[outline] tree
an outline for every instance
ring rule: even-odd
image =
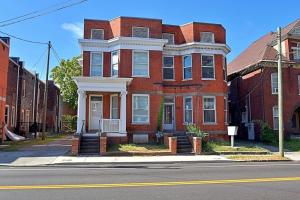
[[[62,59],[62,60],[59,65],[59,66],[54,67],[51,72],[51,77],[55,82],[55,83],[59,85],[61,93],[62,96],[64,101],[70,104],[73,108],[77,108],[77,86],[73,79],[73,77],[80,76],[81,74],[81,67],[78,61],[79,57],[74,57],[71,59],[66,59],[68,60]]]

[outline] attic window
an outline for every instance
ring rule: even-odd
[[[174,34],[168,33],[163,33],[162,36],[163,39],[167,39],[168,41],[167,45],[168,44],[174,44]]]
[[[91,29],[91,39],[105,40],[104,39],[104,30],[102,29]]]
[[[296,27],[295,27],[293,31],[293,34],[300,35],[300,26]]]
[[[147,27],[133,27],[132,30],[132,37],[147,38],[149,38],[149,28]]]
[[[201,32],[200,35],[200,42],[207,43],[212,43],[216,42],[214,40],[214,33],[210,32]]]

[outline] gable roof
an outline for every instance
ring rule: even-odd
[[[273,32],[269,32],[254,42],[239,55],[230,63],[228,65],[228,75],[230,75],[239,72],[248,68],[264,60],[277,60],[277,51],[271,45],[271,43],[275,41],[276,42],[277,33]],[[282,37],[284,37],[296,27],[300,26],[300,19],[297,19],[297,20],[291,23],[284,28],[282,30]],[[283,60],[286,60],[287,58],[283,56]]]

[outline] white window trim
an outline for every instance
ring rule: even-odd
[[[165,44],[168,45],[175,45],[175,34],[171,33],[162,33],[162,39],[164,39],[163,36],[165,34],[173,35],[172,44]]]
[[[279,114],[278,116],[274,116],[274,111],[276,107],[278,111],[278,106],[276,105],[272,107],[272,111],[273,125],[273,130],[278,130],[278,126],[276,129],[275,124],[275,119],[274,121],[275,117],[277,117],[279,121]]]
[[[277,95],[278,93],[278,80],[277,83],[277,92],[274,92],[273,89],[273,75],[277,74],[277,81],[278,79],[278,73],[276,72],[272,73],[271,74],[271,92],[273,95]]]
[[[117,104],[118,102],[117,106],[118,116],[119,118],[116,119],[119,119],[121,117],[119,115],[119,98],[118,94],[113,94],[111,95],[110,96],[110,119],[114,119],[112,117],[112,99],[113,97],[117,97],[117,101],[118,99]]]
[[[9,105],[5,105],[5,110],[7,107],[7,120],[6,124],[8,125],[10,121],[9,116],[10,118],[10,106]],[[5,117],[5,115],[3,116]],[[4,112],[4,114],[5,114],[5,113]],[[6,118],[4,118],[4,119],[5,119]]]
[[[170,81],[174,81],[175,79],[175,69],[174,56],[163,55],[162,63],[163,61],[162,66],[163,67],[162,76],[163,80]],[[173,61],[173,67],[172,65],[173,73],[173,79],[165,79],[164,76],[164,68],[171,68],[169,67],[164,67],[164,57],[172,57]]]
[[[103,34],[103,41],[105,37],[104,33],[104,29],[91,29],[90,34],[90,39],[92,39],[92,31],[95,30],[99,30],[103,32]],[[94,39],[97,40],[102,40],[102,39]]]
[[[134,37],[133,35],[133,29],[136,28],[147,28],[147,37],[145,38],[150,38],[150,32],[149,27],[137,26],[133,26],[132,29],[132,37]],[[144,38],[142,37],[135,37],[136,38]]]
[[[132,124],[141,125],[149,125],[150,123],[150,95],[148,94],[132,94]],[[147,106],[148,112],[148,121],[144,122],[135,122],[134,119],[134,97],[136,97],[137,96],[146,96],[148,99],[148,108]]]
[[[94,52],[90,52],[90,72],[89,76],[92,77],[103,77],[103,71],[104,65],[103,67],[104,61],[104,56],[103,52],[92,51]],[[92,54],[101,54],[102,58],[102,65],[101,63],[102,67],[101,76],[92,76]]]
[[[193,78],[193,71],[192,73],[193,67],[193,61],[192,54],[186,54],[188,55],[183,55],[182,58],[182,74],[183,78],[182,76],[183,80],[182,78],[183,81],[192,80]],[[190,56],[191,58],[191,78],[189,78],[185,79],[184,74],[184,69],[189,67],[185,67],[184,64],[184,57],[187,57],[185,56]]]
[[[138,77],[136,78],[140,77],[145,78],[150,78],[150,64],[149,55],[149,51],[141,50],[133,50],[132,53],[132,77]],[[147,70],[147,75],[134,75],[134,63],[135,65],[134,60],[134,55],[137,51],[137,53],[140,52],[144,52],[144,53],[146,52],[148,57],[148,61],[147,66],[148,67]]]
[[[184,114],[183,112],[184,119],[184,123],[183,124],[185,125],[191,123],[193,123],[194,122],[193,117],[194,117],[193,114],[193,97],[191,96],[184,96],[183,105],[184,110],[183,108],[183,110]],[[192,118],[192,122],[186,122],[186,117],[185,113],[186,109],[185,106],[186,100],[187,98],[191,98],[191,104]]]
[[[216,96],[203,96],[202,101],[203,117],[203,124],[206,125],[216,125],[217,123],[217,112],[216,103],[217,105],[216,100]],[[205,122],[204,113],[205,110],[213,110],[211,109],[205,109],[204,106],[204,99],[207,98],[214,98],[214,105],[215,121],[213,122]]]
[[[119,69],[120,57],[119,59],[120,54],[119,50],[114,50],[116,51],[112,51],[111,54],[111,77],[119,77]],[[112,75],[113,69],[113,53],[116,52],[117,52],[118,56],[118,75],[113,75],[115,76]]]
[[[213,43],[211,44],[215,43],[215,34],[212,32],[205,31],[207,32],[203,31],[205,32],[200,32],[200,42],[203,43],[211,43],[209,44]],[[211,33],[212,35],[212,42],[203,42],[201,41],[202,37],[201,39],[201,33]]]
[[[201,80],[216,80],[215,63],[215,58],[214,54],[201,54],[201,76]],[[212,78],[204,78],[202,77],[203,75],[203,68],[207,67],[205,68],[211,68],[213,67],[214,73],[214,77]],[[203,66],[202,64],[203,56],[212,56],[213,58],[213,65],[212,67],[210,66]]]
[[[11,118],[11,127],[14,127],[15,125],[15,106],[12,106],[11,113],[12,111]]]

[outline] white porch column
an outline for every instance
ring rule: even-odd
[[[78,92],[78,101],[77,118],[77,129],[76,133],[81,133],[82,126],[83,122],[84,119],[85,121],[85,117],[86,111],[85,113],[86,107],[86,98],[85,91],[81,90],[76,91]],[[85,128],[84,126],[83,132],[85,132]]]
[[[120,113],[120,128],[119,132],[125,134],[127,133],[126,128],[126,99],[127,91],[121,91],[121,95],[120,93],[121,98]]]

